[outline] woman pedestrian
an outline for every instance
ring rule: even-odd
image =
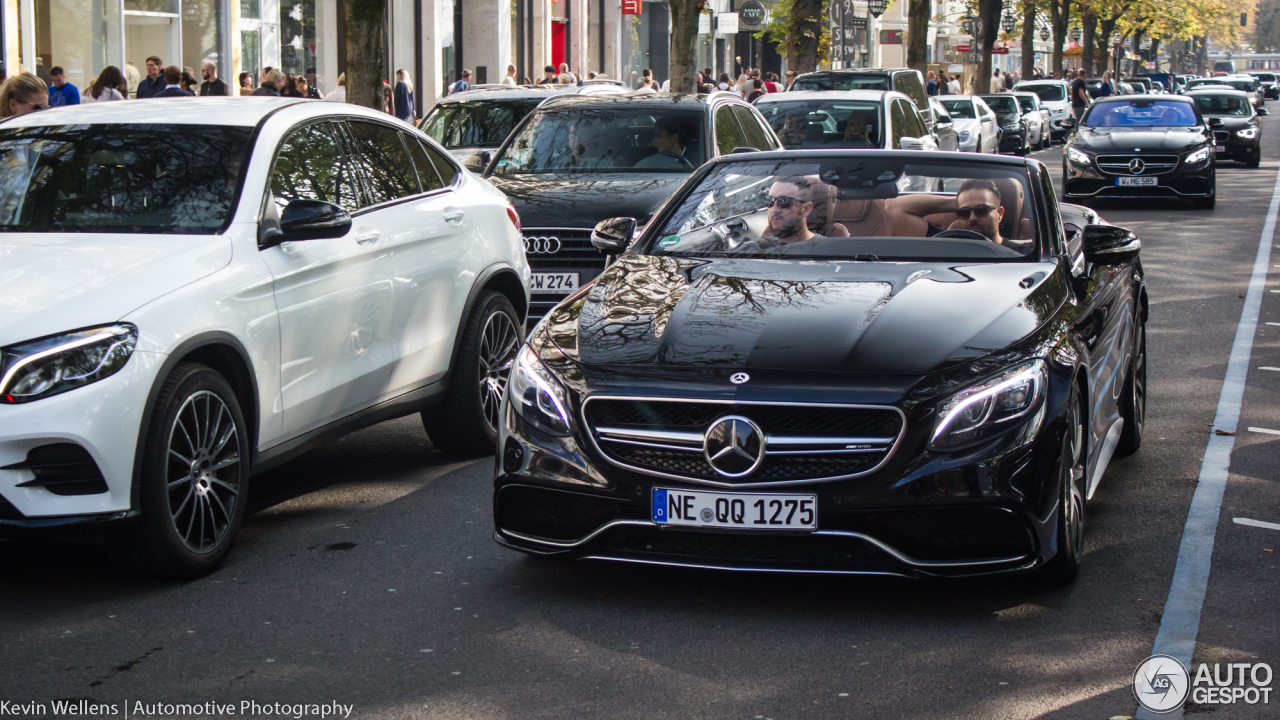
[[[239,95],[244,96],[250,96],[253,92],[252,82],[253,74],[250,72],[241,72],[238,77],[239,81]]]
[[[760,97],[766,94],[762,81],[758,79],[748,81],[748,86],[751,90],[746,98],[747,102],[753,103]]]
[[[0,117],[8,118],[46,109],[48,105],[48,89],[43,80],[28,72],[23,72],[9,78],[0,89]]]
[[[93,82],[81,97],[82,103],[89,103],[124,100],[128,92],[127,80],[119,68],[115,66],[107,66]]]
[[[181,88],[195,95],[199,95],[200,84],[194,77],[192,73],[184,71],[181,76],[179,83]]]
[[[721,72],[717,80],[716,89],[723,91],[728,91],[731,87],[731,81],[727,73]]]
[[[1098,88],[1098,97],[1107,97],[1115,94],[1115,88],[1112,82],[1112,72],[1109,70],[1104,72]]]
[[[321,100],[322,98],[317,89],[309,83],[306,75],[297,75],[295,79],[296,88],[304,98]]]
[[[306,98],[305,94],[299,90],[297,84],[298,76],[290,74],[284,74],[284,85],[281,89],[281,96],[297,98]]]
[[[280,89],[283,86],[284,74],[275,69],[270,69],[263,72],[263,79],[257,90],[253,91],[253,96],[281,96]]]
[[[394,114],[403,121],[412,123],[414,115],[414,89],[409,72],[403,69],[398,69],[395,74],[396,80],[394,91]]]

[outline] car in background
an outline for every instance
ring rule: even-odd
[[[1125,95],[1145,92],[1123,81],[1118,82],[1114,79],[1111,81],[1112,89],[1111,95]],[[1099,78],[1090,78],[1086,80],[1086,90],[1090,97],[1094,99],[1102,97],[1101,92],[1102,80]]]
[[[1069,583],[1080,569],[1090,514],[1087,507],[1113,458],[1140,450],[1146,417],[1148,301],[1138,239],[1124,228],[1094,222],[1066,237],[1049,169],[1033,159],[876,150],[789,150],[721,157],[700,168],[633,240],[636,218],[615,218],[596,226],[595,242],[619,257],[596,282],[553,310],[521,349],[510,383],[493,496],[494,539],[502,546],[537,556],[777,573],[884,574],[917,577],[1026,573],[1048,586]],[[809,236],[804,220],[816,214],[843,233]]]
[[[463,162],[474,153],[491,151],[497,148],[517,124],[531,111],[549,98],[569,94],[625,93],[629,91],[617,81],[600,82],[591,81],[583,85],[550,85],[526,87],[499,85],[469,90],[440,98],[417,124],[420,129],[443,147],[458,161]]]
[[[1050,137],[1063,138],[1069,133],[1069,129],[1063,126],[1063,121],[1072,118],[1069,83],[1061,80],[1049,80],[1024,80],[1015,85],[1014,92],[1034,92],[1040,99],[1041,105],[1050,112]]]
[[[692,171],[711,159],[736,152],[780,149],[782,144],[757,109],[731,92],[717,92],[703,95],[670,94],[566,96],[550,100],[529,114],[505,141],[482,172],[485,178],[509,197],[522,222],[524,244],[533,272],[530,318],[540,318],[556,304],[590,282],[605,269],[606,257],[590,243],[591,231],[598,221],[621,215],[637,218],[642,226]]]
[[[1222,76],[1210,78],[1203,78],[1189,81],[1184,90],[1184,94],[1193,90],[1214,87],[1226,87],[1248,94],[1256,110],[1264,108],[1265,98],[1258,79],[1249,76]]]
[[[1215,61],[1213,67],[1214,74],[1221,73],[1232,75],[1237,72],[1236,66],[1234,61]]]
[[[1156,87],[1158,84],[1146,77],[1142,76],[1128,76],[1124,82],[1130,86],[1129,92],[1124,94],[1153,94],[1157,92]]]
[[[1001,131],[995,114],[980,97],[964,95],[938,96],[938,101],[948,112],[956,130],[959,143],[958,149],[964,152],[999,153]]]
[[[0,156],[10,159],[0,226],[5,232],[4,283],[0,283],[0,532],[82,531],[106,538],[111,555],[127,570],[169,578],[190,578],[212,571],[224,560],[245,515],[250,477],[352,430],[418,412],[436,448],[467,454],[492,452],[508,373],[524,332],[529,273],[516,215],[501,192],[461,169],[433,140],[387,114],[358,106],[274,97],[201,98],[178,103],[161,100],[71,106],[10,118],[0,128]]]
[[[1186,96],[1163,95],[1159,96],[1115,96],[1097,100],[1089,107],[1065,146],[1063,157],[1063,201],[1080,203],[1097,198],[1164,198],[1183,199],[1193,206],[1211,208],[1216,202],[1216,171],[1213,134],[1191,98]]]
[[[1030,121],[1026,118],[1018,100],[1009,91],[997,94],[978,95],[996,115],[996,120],[1000,130],[999,151],[1025,155],[1029,153],[1032,147]]]
[[[1262,128],[1249,96],[1239,91],[1222,88],[1207,87],[1189,92],[1187,96],[1193,99],[1202,117],[1206,118],[1213,133],[1215,155],[1219,160],[1226,159],[1236,160],[1254,168],[1260,166]]]
[[[1266,99],[1280,99],[1280,76],[1274,73],[1265,71],[1248,71],[1247,74],[1257,79],[1261,85]]]
[[[1033,147],[1047,149],[1052,146],[1051,133],[1051,117],[1049,111],[1041,105],[1038,94],[1028,92],[1015,92],[1013,94],[1020,106],[1031,130],[1031,142]]]
[[[793,91],[767,94],[756,100],[755,107],[774,130],[785,148],[792,149],[832,148],[937,150],[939,144],[926,127],[920,113],[910,99],[901,93],[886,91],[855,90],[851,91]]]
[[[930,110],[923,77],[919,71],[908,68],[871,68],[867,69],[830,70],[799,74],[790,91],[874,90],[899,92],[910,98],[920,112],[929,130],[933,128],[934,119]]]
[[[1181,83],[1177,80],[1177,76],[1170,73],[1158,72],[1160,73],[1143,73],[1130,77],[1147,78],[1153,83],[1153,91],[1158,87],[1160,91],[1167,93],[1175,93],[1179,92]]]
[[[953,121],[949,113],[936,97],[929,97],[929,103],[935,119],[934,134],[940,150],[953,151],[959,151],[959,137]]]

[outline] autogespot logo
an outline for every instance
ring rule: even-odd
[[[1190,686],[1190,676],[1188,671],[1179,660],[1167,655],[1156,655],[1147,659],[1136,668],[1133,678],[1133,688],[1136,699],[1143,708],[1155,713],[1165,713],[1173,711],[1182,706],[1186,700]]]

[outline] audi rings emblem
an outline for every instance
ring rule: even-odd
[[[1128,164],[1129,169],[1134,175],[1140,174],[1145,170],[1145,162],[1140,158],[1133,158]]]
[[[523,241],[525,248],[527,254],[535,254],[546,255],[555,254],[559,252],[561,248],[561,242],[559,238],[555,236],[523,236]]]

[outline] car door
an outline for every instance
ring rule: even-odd
[[[733,103],[721,103],[713,110],[713,129],[715,140],[716,155],[726,155],[732,153],[735,148],[751,146],[733,111]]]
[[[935,121],[928,103],[928,99],[919,71],[910,70],[895,73],[893,77],[893,90],[900,92],[907,96],[919,111],[927,129],[931,132]]]
[[[392,334],[391,317],[394,297],[391,268],[364,219],[355,217],[364,201],[362,185],[334,120],[308,121],[287,134],[278,149],[271,173],[266,213],[281,213],[289,202],[299,198],[335,202],[353,215],[353,227],[344,237],[284,243],[261,251],[273,277],[273,288],[280,321],[281,359],[280,376],[283,435],[292,438],[373,404],[386,386],[391,366],[387,361]]]
[[[981,135],[985,143],[989,144],[990,150],[985,147],[979,148],[979,152],[998,152],[999,144],[999,127],[994,113],[984,101],[975,97],[973,101],[977,110],[977,115],[981,131]]]
[[[351,159],[366,182],[368,201],[353,220],[356,227],[378,235],[373,242],[380,253],[380,261],[395,271],[388,275],[393,297],[386,323],[390,342],[378,345],[387,356],[378,360],[391,365],[389,379],[378,400],[393,398],[439,379],[447,370],[460,310],[455,285],[468,244],[464,240],[475,230],[476,216],[453,187],[445,187],[417,137],[388,123],[349,117],[343,124],[352,146]]]
[[[737,119],[750,146],[763,151],[778,149],[782,146],[776,139],[773,133],[755,107],[748,105],[732,104],[733,112]]]

